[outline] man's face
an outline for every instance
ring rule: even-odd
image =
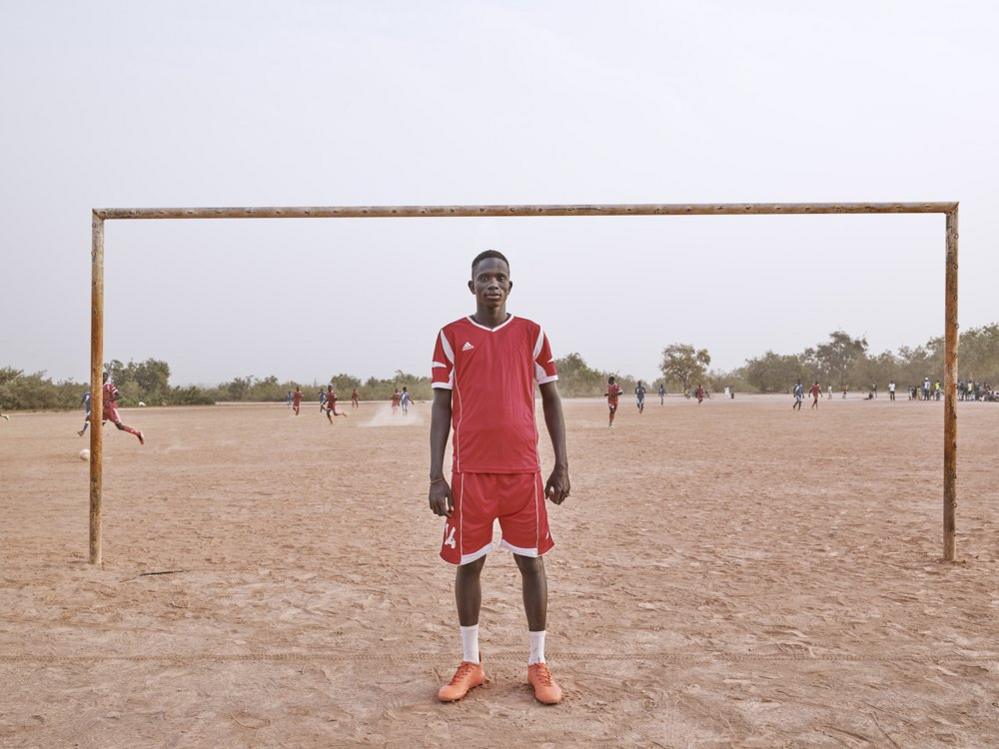
[[[498,258],[486,258],[478,263],[473,270],[473,276],[468,285],[470,290],[475,296],[479,305],[489,308],[499,308],[504,304],[512,288],[512,282],[509,277],[509,269],[506,262]]]

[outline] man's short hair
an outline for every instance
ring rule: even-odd
[[[507,265],[509,271],[510,265],[509,261],[504,254],[496,250],[485,250],[477,255],[473,260],[471,266],[472,274],[474,275],[476,266],[482,261],[487,259],[494,258],[501,260]]]

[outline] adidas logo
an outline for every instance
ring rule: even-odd
[[[465,342],[461,350],[464,351],[468,351],[474,349],[474,346],[469,342]]]

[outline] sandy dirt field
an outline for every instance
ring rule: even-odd
[[[959,564],[941,563],[942,403],[823,401],[818,412],[792,413],[787,397],[706,401],[652,400],[641,418],[628,399],[612,432],[601,401],[566,402],[573,494],[561,508],[549,505],[556,548],[547,558],[550,590],[548,660],[568,695],[557,708],[536,704],[526,683],[527,640],[516,566],[506,552],[492,553],[485,568],[481,645],[491,683],[457,704],[439,705],[434,694],[459,661],[452,570],[437,558],[442,523],[426,509],[428,405],[417,405],[407,422],[370,403],[330,427],[312,403],[295,419],[283,405],[130,410],[124,420],[146,430],[147,446],[112,428],[106,430],[104,568],[87,565],[87,465],[78,459],[80,414],[17,414],[0,428],[0,745],[5,747],[636,746],[663,747],[983,747],[999,745],[999,406],[960,403]]]

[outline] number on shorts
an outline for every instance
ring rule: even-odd
[[[455,536],[455,532],[456,528],[452,526],[445,540],[444,544],[451,547],[452,549],[456,548]]]

